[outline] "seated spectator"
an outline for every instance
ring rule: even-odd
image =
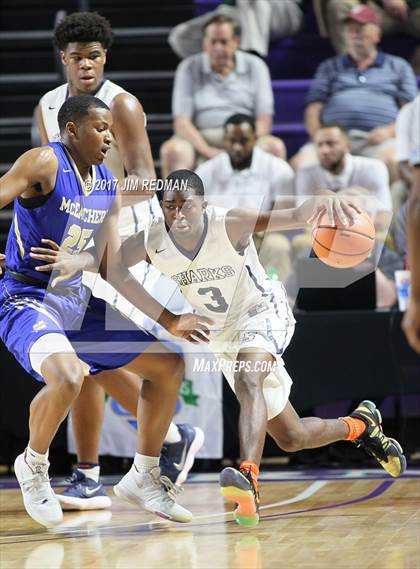
[[[286,153],[284,144],[281,140],[270,135],[274,108],[272,87],[269,72],[265,63],[259,57],[239,51],[240,32],[235,21],[220,14],[208,22],[204,27],[203,51],[184,60],[177,68],[173,92],[172,110],[174,118],[175,136],[163,144],[160,150],[162,174],[164,178],[173,170],[184,168],[193,169],[197,160],[210,159],[217,155],[223,147],[223,126],[227,118],[235,112],[253,115],[256,119],[257,144],[267,151],[284,159]]]
[[[224,125],[224,132],[223,143],[225,151],[198,166],[196,171],[203,181],[206,191],[206,195],[214,195],[225,201],[224,205],[220,200],[219,205],[231,207],[257,208],[265,211],[271,210],[275,202],[280,207],[293,205],[294,185],[294,172],[287,162],[268,153],[257,146],[256,129],[255,121],[253,117],[241,114],[235,114],[228,118]]]
[[[420,38],[420,0],[372,0],[368,2],[369,7],[374,10],[380,19],[380,25],[383,36],[402,34],[410,35],[416,38]],[[328,0],[324,5],[324,10],[327,22],[328,34],[335,49],[338,54],[342,54],[346,53],[346,48],[345,35],[343,23],[347,13],[351,8],[358,7],[361,11],[363,8],[359,0]],[[416,48],[412,61],[416,73],[420,75],[420,49]]]
[[[181,58],[189,57],[201,51],[202,45],[202,31],[205,24],[211,20],[214,16],[222,14],[228,16],[237,21],[242,30],[240,48],[245,51],[255,52],[263,57],[267,56],[270,41],[293,35],[300,30],[303,20],[303,14],[299,6],[301,0],[225,0],[216,9],[205,14],[175,26],[169,34],[168,41],[174,52]]]
[[[291,207],[294,203],[294,174],[292,168],[283,160],[267,153],[256,145],[256,127],[254,119],[248,115],[236,114],[228,118],[224,126],[224,143],[225,151],[199,166],[196,171],[203,181],[208,201],[215,205],[231,208],[241,207],[258,209],[267,211],[275,207]],[[265,268],[276,274],[280,280],[285,280],[290,268],[290,241],[281,233],[270,233],[263,238],[259,252],[259,258]]]
[[[326,189],[335,192],[352,188],[352,195],[359,195],[360,207],[374,218],[377,230],[387,230],[391,213],[393,209],[392,204],[388,172],[383,162],[372,158],[351,155],[348,136],[344,128],[336,125],[324,125],[314,134],[314,143],[318,162],[301,168],[296,172],[296,196],[303,196],[315,195]]]
[[[414,98],[417,91],[416,78],[409,64],[401,58],[378,51],[377,47],[381,37],[378,14],[367,6],[351,10],[347,15],[344,27],[344,32],[346,43],[346,54],[328,59],[319,65],[307,99],[307,105],[305,111],[305,125],[312,139],[322,123],[338,123],[348,130],[353,154],[381,159],[387,164],[392,183],[398,179],[399,175],[395,157],[395,121],[399,108]],[[305,145],[294,159],[294,167],[316,160],[313,145]]]

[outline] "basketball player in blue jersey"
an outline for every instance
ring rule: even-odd
[[[41,525],[52,526],[62,521],[61,506],[50,485],[48,474],[48,449],[57,430],[85,381],[93,381],[87,375],[123,366],[144,378],[138,404],[139,429],[137,451],[132,468],[125,478],[122,496],[167,519],[183,522],[191,520],[191,513],[175,503],[172,481],[160,475],[159,456],[163,440],[174,412],[183,369],[182,360],[148,333],[134,326],[103,301],[92,297],[81,283],[81,273],[77,272],[63,281],[52,280],[54,288],[48,287],[51,274],[37,269],[30,248],[41,245],[41,238],[60,244],[63,249],[72,253],[81,253],[92,239],[96,243],[102,275],[137,307],[172,333],[192,341],[206,341],[208,319],[195,315],[175,316],[160,305],[136,282],[122,262],[119,236],[117,231],[120,198],[117,181],[103,164],[111,142],[112,116],[107,105],[95,97],[77,96],[68,99],[60,109],[58,119],[62,141],[25,152],[0,180],[0,208],[14,201],[15,212],[6,247],[7,270],[0,286],[0,337],[8,349],[26,370],[45,385],[31,402],[29,424],[30,439],[27,448],[15,461],[15,472],[21,488],[25,507],[30,516]]]
[[[146,126],[146,115],[138,98],[104,76],[106,62],[113,40],[113,33],[109,21],[97,13],[87,12],[78,12],[67,15],[54,29],[54,44],[58,47],[67,78],[67,82],[44,94],[36,109],[37,125],[43,144],[60,140],[57,118],[59,109],[68,97],[83,94],[94,95],[108,105],[113,117],[112,140],[104,162],[115,177],[124,185],[123,176],[135,176],[141,180],[153,180],[156,176]],[[105,397],[102,387],[123,406],[134,405],[138,398],[140,383],[135,375],[124,369],[120,369],[99,375],[95,381],[83,384],[82,391],[90,393],[84,398],[76,399],[72,407],[72,425],[74,433],[78,460],[69,484],[59,497],[63,507],[86,509],[109,507],[112,503],[100,482],[99,453],[100,431],[97,427],[96,416],[104,412]],[[187,424],[177,425],[171,423],[166,435],[161,455],[161,471],[178,484],[185,479],[203,440],[203,431]],[[143,221],[152,207],[159,208],[156,198],[140,203],[135,203],[134,193],[130,191],[127,205],[121,209],[119,224],[120,237],[124,239],[143,228]],[[100,279],[96,279],[93,288],[93,294],[107,300],[119,309],[128,303]],[[79,421],[79,408],[88,400],[88,410],[96,409],[95,413],[86,414],[81,407]],[[147,278],[148,285],[159,273],[149,268]],[[176,465],[183,464],[180,471]]]
[[[199,313],[211,317],[209,347],[221,362],[225,377],[236,394],[240,405],[239,427],[241,462],[239,469],[225,468],[220,477],[222,492],[226,499],[237,504],[234,516],[240,525],[252,526],[258,523],[258,474],[266,432],[270,433],[280,448],[289,451],[320,447],[339,440],[353,441],[372,455],[391,476],[398,476],[404,471],[406,462],[399,443],[385,436],[382,430],[380,412],[372,402],[364,400],[349,417],[326,420],[314,417],[300,419],[289,400],[292,381],[284,366],[282,355],[293,335],[294,321],[283,286],[268,278],[259,262],[251,236],[255,232],[302,228],[326,208],[332,225],[337,218],[343,223],[351,223],[356,207],[336,196],[321,198],[317,208],[315,200],[311,200],[294,209],[259,212],[255,210],[230,210],[206,206],[202,181],[193,171],[181,170],[171,174],[166,180],[179,188],[186,183],[183,191],[165,191],[162,202],[163,216],[151,219],[144,230],[123,243],[123,257],[128,267],[145,259],[177,282],[187,300]],[[95,268],[95,256],[88,250],[80,256],[73,256],[66,268],[61,260],[64,272],[70,276],[78,266]],[[56,252],[43,248],[38,258],[46,262],[49,270],[55,267]],[[117,487],[124,486],[124,479]]]

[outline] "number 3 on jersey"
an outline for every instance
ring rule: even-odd
[[[208,310],[219,313],[222,313],[227,311],[229,307],[225,299],[222,295],[220,289],[216,287],[206,287],[198,289],[198,295],[202,295],[211,294],[210,299],[216,304],[203,304]]]
[[[94,230],[88,229],[82,229],[78,224],[72,224],[68,230],[68,235],[63,241],[61,245],[64,249],[73,253],[78,253],[82,251],[89,240]]]

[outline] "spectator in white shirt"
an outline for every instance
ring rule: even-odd
[[[219,196],[219,205],[226,207],[257,208],[266,211],[272,208],[277,199],[277,207],[293,202],[294,186],[294,172],[287,162],[268,153],[256,146],[256,140],[255,121],[253,117],[242,114],[235,114],[227,119],[224,126],[224,132],[223,143],[225,151],[200,165],[196,171],[203,181],[207,195]],[[226,199],[225,204],[220,200]]]
[[[339,125],[324,125],[315,133],[314,140],[318,162],[314,164],[298,169],[296,176],[296,196],[314,195],[323,190],[338,191],[351,191],[352,195],[359,193],[362,208],[373,217],[378,228],[384,229],[388,223],[393,209],[388,170],[382,161],[376,159],[350,155],[350,143],[346,131]]]
[[[236,114],[225,120],[223,142],[225,151],[199,166],[196,171],[203,181],[209,203],[231,209],[236,208],[254,208],[267,211],[275,207],[291,207],[294,203],[294,171],[285,161],[266,152],[257,146],[256,126],[254,117],[242,114]],[[271,233],[264,237],[259,252],[260,260],[265,267],[277,275],[280,280],[285,279],[290,268],[290,246],[288,238],[280,233]]]

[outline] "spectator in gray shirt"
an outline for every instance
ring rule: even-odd
[[[285,158],[286,153],[284,143],[279,139],[270,135],[274,105],[270,76],[267,66],[260,58],[238,50],[240,38],[240,31],[236,22],[227,16],[217,15],[204,26],[203,52],[187,58],[178,66],[174,83],[172,107],[175,136],[163,144],[160,152],[162,173],[165,178],[171,171],[183,168],[194,169],[197,160],[210,159],[217,155],[223,147],[223,125],[227,118],[236,112],[256,116],[256,124],[257,144],[265,150],[281,158]]]

